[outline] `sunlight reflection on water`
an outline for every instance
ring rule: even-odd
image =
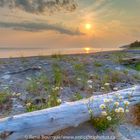
[[[45,55],[60,54],[78,54],[89,53],[93,53],[102,51],[106,51],[111,50],[110,48],[106,49],[102,50],[104,49],[95,49],[91,47],[86,47],[82,48],[75,48],[63,49],[65,48],[57,49],[50,49],[42,48],[44,49],[36,48],[26,48],[22,49],[24,48],[18,49],[19,48],[9,49],[0,49],[0,58],[18,57],[25,56],[23,57],[30,56],[41,56]]]

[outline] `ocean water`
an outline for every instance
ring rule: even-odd
[[[77,54],[90,53],[94,53],[96,52],[114,50],[114,49],[107,48],[103,49],[95,49],[88,47],[90,48],[73,48],[63,49],[65,48],[54,49],[38,48],[20,48],[22,49],[16,48],[0,48],[0,58],[4,58],[19,57],[37,56],[42,56],[56,54]],[[118,50],[118,49],[119,48],[115,49]]]

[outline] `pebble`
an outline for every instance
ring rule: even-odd
[[[7,80],[11,78],[11,76],[9,75],[6,75],[2,76],[2,78],[3,79]]]

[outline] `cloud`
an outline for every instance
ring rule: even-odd
[[[3,7],[8,6],[10,8],[18,8],[23,10],[27,12],[34,13],[41,13],[47,11],[45,10],[50,10],[48,11],[52,12],[64,9],[64,10],[68,11],[72,11],[76,9],[77,5],[75,1],[76,0],[0,0],[0,7]]]
[[[59,25],[55,24],[39,23],[23,22],[24,23],[4,22],[0,22],[0,27],[3,28],[11,28],[17,30],[32,31],[30,32],[39,31],[52,30],[58,32],[62,34],[73,35],[85,35],[78,30],[79,29],[75,30],[71,30],[66,28],[64,28]]]

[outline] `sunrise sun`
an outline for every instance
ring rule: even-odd
[[[91,25],[90,23],[86,23],[85,26],[86,29],[89,30],[90,30],[92,26]]]
[[[92,48],[86,47],[84,49],[86,53],[90,53],[89,52],[91,49]]]

